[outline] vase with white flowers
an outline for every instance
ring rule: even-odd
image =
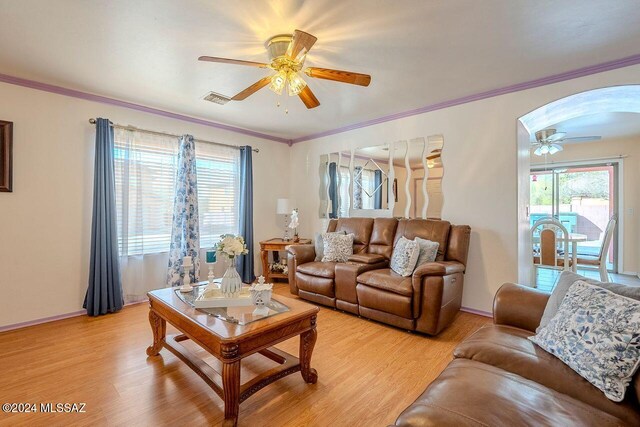
[[[216,250],[223,258],[227,260],[227,269],[221,281],[221,291],[225,297],[232,297],[238,295],[242,287],[242,280],[236,269],[236,260],[238,256],[248,254],[249,252],[242,236],[238,236],[231,234],[225,234],[220,236],[220,241],[216,246]]]

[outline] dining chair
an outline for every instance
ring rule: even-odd
[[[534,251],[532,271],[532,285],[537,288],[537,274],[539,268],[545,268],[557,270],[570,270],[571,264],[569,257],[569,234],[565,226],[558,220],[552,217],[546,217],[540,219],[533,224],[531,231],[532,241],[539,240],[539,248],[538,252]],[[558,240],[562,241],[562,249],[558,249]],[[535,236],[539,229],[539,236]]]
[[[598,268],[600,275],[600,279],[603,283],[609,281],[607,266],[608,249],[611,243],[617,222],[617,215],[614,214],[610,219],[606,227],[601,246],[597,258],[590,257],[586,256],[578,257],[577,262],[578,266],[582,265],[591,267],[595,266]]]

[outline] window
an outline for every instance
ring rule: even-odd
[[[374,209],[375,195],[374,197],[375,185],[375,171],[367,169],[363,169],[361,174],[362,186],[362,209]]]
[[[114,128],[114,157],[119,254],[123,256],[168,252],[170,245],[178,145],[176,138]],[[217,241],[221,233],[238,233],[239,161],[239,150],[232,148],[199,142],[196,146],[196,164],[198,176],[198,196],[200,227],[200,247],[212,247]]]
[[[349,217],[350,203],[350,196],[349,192],[350,180],[350,171],[349,167],[341,166],[340,170],[339,207],[339,218]]]

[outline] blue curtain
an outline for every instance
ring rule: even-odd
[[[199,268],[200,264],[199,253],[200,248],[197,182],[195,144],[193,136],[189,135],[182,135],[179,141],[178,166],[176,176],[173,219],[167,278],[167,285],[172,286],[178,286],[183,283],[181,275],[183,257],[191,256],[193,266],[190,273],[192,283],[199,281]]]
[[[332,208],[329,214],[329,218],[338,218],[338,198],[337,165],[334,161],[329,164],[329,197],[332,204]]]
[[[381,188],[382,180],[382,170],[374,170],[374,192],[375,190],[374,198],[375,196],[374,203],[374,209],[382,209],[382,186]]]
[[[87,315],[94,316],[119,311],[124,305],[122,290],[118,251],[115,193],[114,154],[114,132],[108,119],[97,118],[96,125],[94,179],[93,206],[91,240],[90,265],[88,287],[83,306],[87,311]]]
[[[253,185],[252,162],[252,146],[246,146],[240,148],[240,194],[239,213],[240,217],[239,226],[239,233],[244,239],[246,245],[250,254],[239,256],[239,272],[244,283],[253,283],[255,279],[254,269],[253,238]]]

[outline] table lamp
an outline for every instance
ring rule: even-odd
[[[283,239],[285,241],[289,241],[288,217],[291,213],[293,209],[294,204],[291,199],[281,198],[277,200],[277,206],[276,213],[280,215],[285,215],[284,220],[285,229]]]

